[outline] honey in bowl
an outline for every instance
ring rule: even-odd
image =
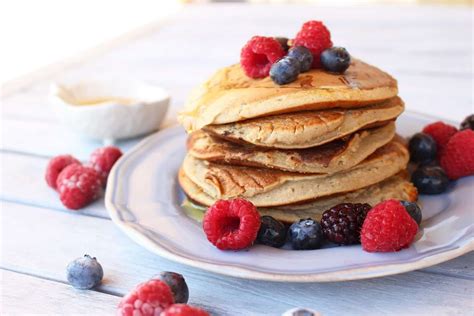
[[[137,103],[137,100],[121,97],[96,97],[98,98],[84,99],[76,99],[72,100],[71,104],[76,105],[84,106],[88,106],[107,103],[112,103],[122,105],[129,105]]]

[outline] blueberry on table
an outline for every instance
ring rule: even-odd
[[[281,247],[285,244],[287,231],[285,225],[279,221],[270,216],[263,216],[261,219],[261,225],[257,237],[257,241],[261,244],[277,248]]]
[[[337,73],[342,73],[349,68],[351,61],[350,55],[345,48],[341,47],[332,47],[327,49],[322,52],[320,58],[322,67],[327,71]]]
[[[448,177],[445,172],[441,167],[433,166],[419,166],[413,173],[411,179],[413,183],[421,194],[438,194],[442,193],[446,191],[450,182]]]
[[[297,46],[290,49],[287,56],[290,57],[296,58],[300,63],[300,72],[305,72],[311,69],[311,68],[313,61],[313,56],[310,50],[307,48],[303,46]]]
[[[173,294],[175,303],[187,303],[189,298],[189,290],[184,277],[180,274],[173,272],[163,271],[154,279],[158,279],[166,283],[170,288]]]
[[[103,277],[103,270],[97,259],[86,254],[82,257],[76,259],[67,265],[67,279],[70,284],[74,287],[78,289],[90,289],[98,285],[101,281]]]
[[[313,219],[307,218],[309,219],[302,219],[292,224],[289,229],[288,234],[289,240],[293,249],[298,250],[305,250],[316,249],[320,248],[323,238],[323,234],[322,229],[319,223]]]
[[[275,37],[275,41],[276,40],[280,43],[281,47],[285,50],[283,51],[287,51],[289,50],[289,46],[288,43],[289,39],[285,37]]]
[[[417,203],[415,202],[411,202],[402,200],[401,203],[405,208],[410,216],[415,220],[418,225],[420,225],[422,220],[422,214],[421,209]]]
[[[281,59],[272,65],[270,72],[270,76],[273,81],[278,84],[281,85],[287,84],[296,80],[300,72],[300,68],[301,66],[299,61],[295,58],[287,56]]]
[[[435,141],[430,135],[423,133],[418,133],[413,135],[409,142],[410,159],[414,162],[423,163],[427,163],[434,160],[436,158],[437,150],[437,146]]]
[[[474,130],[474,114],[470,114],[472,115],[467,116],[462,122],[460,126],[460,130],[462,130],[469,129]]]

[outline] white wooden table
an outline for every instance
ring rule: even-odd
[[[190,89],[219,67],[238,61],[240,47],[254,34],[292,36],[303,22],[310,19],[323,19],[332,31],[334,44],[347,47],[352,54],[386,69],[399,80],[400,92],[409,109],[459,121],[473,110],[473,75],[472,10],[467,8],[433,7],[372,7],[344,8],[272,6],[218,5],[213,6],[188,7],[165,23],[144,29],[133,37],[106,46],[85,58],[57,65],[5,88],[2,103],[1,188],[1,289],[0,314],[76,314],[99,315],[113,314],[121,297],[137,284],[166,269],[184,274],[190,286],[192,303],[203,307],[216,315],[278,315],[291,307],[304,306],[320,311],[325,315],[380,315],[387,314],[410,315],[472,315],[474,310],[474,254],[470,254],[427,269],[384,278],[349,282],[316,284],[272,283],[246,280],[216,275],[165,260],[135,244],[110,221],[102,200],[78,212],[68,211],[61,205],[56,194],[46,186],[42,175],[49,157],[63,153],[71,153],[84,160],[100,144],[74,135],[61,127],[49,111],[47,98],[48,86],[52,81],[86,79],[101,77],[142,79],[166,87],[173,97],[172,107],[164,126],[175,124],[175,115]],[[65,276],[67,262],[85,253],[98,257],[105,271],[104,283],[97,289],[92,291],[78,291],[68,285]],[[125,151],[138,141],[132,140],[119,144]]]

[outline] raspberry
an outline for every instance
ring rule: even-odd
[[[255,206],[250,202],[244,199],[238,198],[230,200],[219,200],[212,205],[206,212],[203,222],[203,229],[209,241],[218,248],[222,250],[230,249],[235,250],[246,248],[252,245],[256,238],[260,225],[260,216]]]
[[[107,178],[110,171],[117,160],[122,156],[122,152],[119,148],[112,146],[108,146],[110,147],[105,147],[99,148],[92,152],[89,163],[90,167],[96,170],[100,174],[102,183],[104,185],[106,184]]]
[[[66,167],[60,174],[57,180],[57,188],[60,195],[60,199],[64,206],[70,209],[79,209],[85,206],[99,197],[102,191],[101,179],[98,173],[94,169],[77,164],[73,164]]]
[[[199,308],[184,304],[174,304],[166,309],[165,311],[160,314],[160,316],[208,316],[211,315],[207,312]]]
[[[58,177],[62,170],[71,164],[82,164],[77,159],[70,155],[62,155],[54,157],[50,160],[47,166],[46,170],[45,179],[47,183],[51,188],[55,189],[57,188],[56,183]]]
[[[339,204],[324,212],[321,219],[321,225],[326,239],[334,243],[347,245],[360,243],[360,230],[367,214],[371,207],[369,204],[363,204],[359,203],[355,204],[349,203],[342,203],[344,204]]]
[[[321,64],[320,57],[322,52],[328,48],[332,47],[331,36],[329,31],[323,23],[319,21],[309,21],[304,23],[301,29],[297,34],[295,39],[293,41],[292,46],[303,46],[309,49],[313,55],[313,59],[312,68],[321,68]]]
[[[445,147],[449,140],[458,130],[453,126],[440,121],[435,122],[424,127],[423,132],[424,133],[429,135],[436,141],[438,157],[440,157]]]
[[[391,199],[378,204],[368,212],[367,216],[363,224],[361,232],[361,243],[364,250],[370,252],[389,252],[398,251],[409,246],[412,242],[418,230],[418,226],[414,219],[410,216],[404,207],[399,201]]]
[[[117,315],[130,316],[138,315],[143,316],[153,316],[160,315],[163,311],[174,303],[173,299],[173,295],[169,287],[163,282],[159,280],[153,279],[140,284],[128,294],[124,296],[118,306]]]
[[[242,68],[247,76],[253,78],[263,78],[268,76],[272,65],[286,54],[280,43],[275,38],[269,37],[253,36],[241,50],[240,61]]]
[[[450,179],[457,179],[465,176],[474,175],[474,131],[470,129],[465,129],[453,135],[447,144],[444,151],[441,156],[440,161],[441,167],[443,168]]]

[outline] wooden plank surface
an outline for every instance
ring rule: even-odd
[[[2,268],[42,277],[59,282],[65,282],[65,268],[69,261],[86,253],[97,257],[104,269],[104,284],[97,290],[122,295],[137,284],[164,270],[172,270],[184,274],[191,290],[191,302],[214,312],[218,315],[276,315],[294,306],[306,306],[321,311],[326,315],[340,315],[351,309],[351,315],[367,315],[367,311],[381,315],[396,313],[399,309],[399,302],[404,302],[404,312],[414,313],[423,305],[423,313],[460,314],[466,308],[474,308],[473,278],[467,278],[465,273],[461,272],[462,277],[454,277],[441,274],[425,272],[412,272],[401,275],[369,280],[346,282],[317,284],[275,283],[246,280],[216,275],[168,261],[153,254],[133,243],[108,220],[94,217],[77,217],[64,212],[52,212],[46,209],[3,202],[3,212],[4,236],[9,236],[1,242],[3,254]],[[473,269],[472,255],[456,259],[459,266],[466,266],[469,271]],[[366,297],[378,297],[367,302]]]
[[[32,80],[25,80],[14,93],[2,94],[2,141],[0,145],[2,188],[0,263],[2,278],[0,313],[95,314],[113,314],[120,295],[162,270],[182,272],[187,278],[191,289],[191,302],[210,310],[215,315],[277,315],[293,306],[307,306],[329,315],[349,314],[354,315],[470,315],[474,309],[474,253],[433,267],[401,275],[370,280],[321,284],[268,283],[219,276],[171,262],[152,254],[131,241],[109,220],[102,200],[78,212],[67,211],[59,202],[56,193],[44,185],[44,169],[49,157],[63,153],[71,153],[86,161],[91,151],[102,144],[74,134],[60,125],[47,105],[49,85],[55,81],[72,81],[95,78],[127,78],[144,80],[165,87],[172,96],[172,105],[163,127],[175,124],[176,114],[191,89],[219,67],[237,62],[241,45],[252,35],[294,35],[302,22],[311,19],[321,19],[330,27],[335,44],[347,47],[352,54],[384,69],[398,79],[401,95],[409,109],[459,121],[473,110],[473,79],[472,10],[459,7],[380,6],[345,8],[276,5],[269,6],[224,5],[187,7],[166,24],[120,45],[93,58],[74,62],[62,70],[59,66]],[[98,257],[103,265],[106,277],[100,291],[76,291],[65,284],[64,270],[67,262],[87,252]],[[137,143],[138,139],[118,143],[125,151]]]

